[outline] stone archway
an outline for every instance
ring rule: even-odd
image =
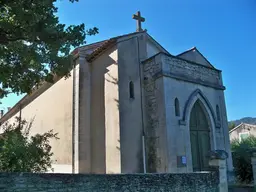
[[[191,152],[192,156],[192,161],[193,171],[208,171],[210,170],[208,154],[211,149],[211,140],[210,133],[211,131],[210,126],[210,122],[206,111],[201,101],[197,100],[194,104],[191,111],[190,116],[189,124],[190,134]]]

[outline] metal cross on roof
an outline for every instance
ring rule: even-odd
[[[141,23],[144,22],[145,22],[145,18],[141,16],[140,11],[139,11],[135,14],[133,14],[133,19],[137,20],[137,27],[136,31],[138,32],[143,30],[141,27]]]

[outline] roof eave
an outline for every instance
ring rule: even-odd
[[[17,113],[17,112],[28,104],[39,96],[46,90],[49,88],[56,82],[60,79],[62,78],[57,76],[56,76],[54,77],[54,81],[55,82],[51,83],[44,81],[39,85],[32,90],[30,94],[27,94],[22,98],[8,111],[0,118],[0,126],[1,124],[1,123],[6,121],[11,117]]]
[[[112,38],[114,39],[110,39],[104,43],[104,44],[93,51],[90,55],[86,56],[86,60],[89,62],[91,62],[95,60],[97,58],[110,47],[111,47],[116,44],[117,40],[116,38]]]

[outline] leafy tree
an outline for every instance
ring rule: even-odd
[[[51,150],[51,147],[49,143],[50,139],[58,139],[56,134],[52,130],[46,133],[42,134],[37,134],[33,136],[29,136],[30,129],[33,123],[28,123],[24,120],[19,121],[19,117],[14,124],[7,123],[3,125],[3,132],[0,136],[0,172],[45,172],[51,168],[51,164],[52,162],[51,158],[53,154]]]
[[[253,181],[253,177],[251,161],[251,153],[254,148],[256,148],[256,137],[251,135],[251,136],[248,137],[240,141],[237,139],[232,140],[231,143],[232,156],[233,158],[234,170],[238,180],[241,182],[250,183]]]
[[[228,124],[229,130],[231,130],[236,127],[235,123],[233,122],[231,122]]]
[[[71,61],[70,50],[72,47],[76,47],[84,43],[86,35],[94,35],[98,33],[98,28],[92,28],[85,31],[85,24],[66,26],[60,23],[56,14],[58,10],[54,3],[58,0],[0,0],[0,99],[11,92],[19,94],[20,93],[29,93],[33,87],[45,80],[52,83],[54,75],[61,76],[68,76],[69,72],[72,67]],[[72,2],[79,0],[68,0]]]

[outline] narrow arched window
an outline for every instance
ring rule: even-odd
[[[216,105],[216,110],[217,120],[220,121],[220,112],[219,107],[220,106]]]
[[[130,99],[134,99],[134,85],[132,81],[130,81],[129,86],[129,93]]]
[[[180,116],[180,110],[179,101],[176,97],[175,99],[175,116]]]

